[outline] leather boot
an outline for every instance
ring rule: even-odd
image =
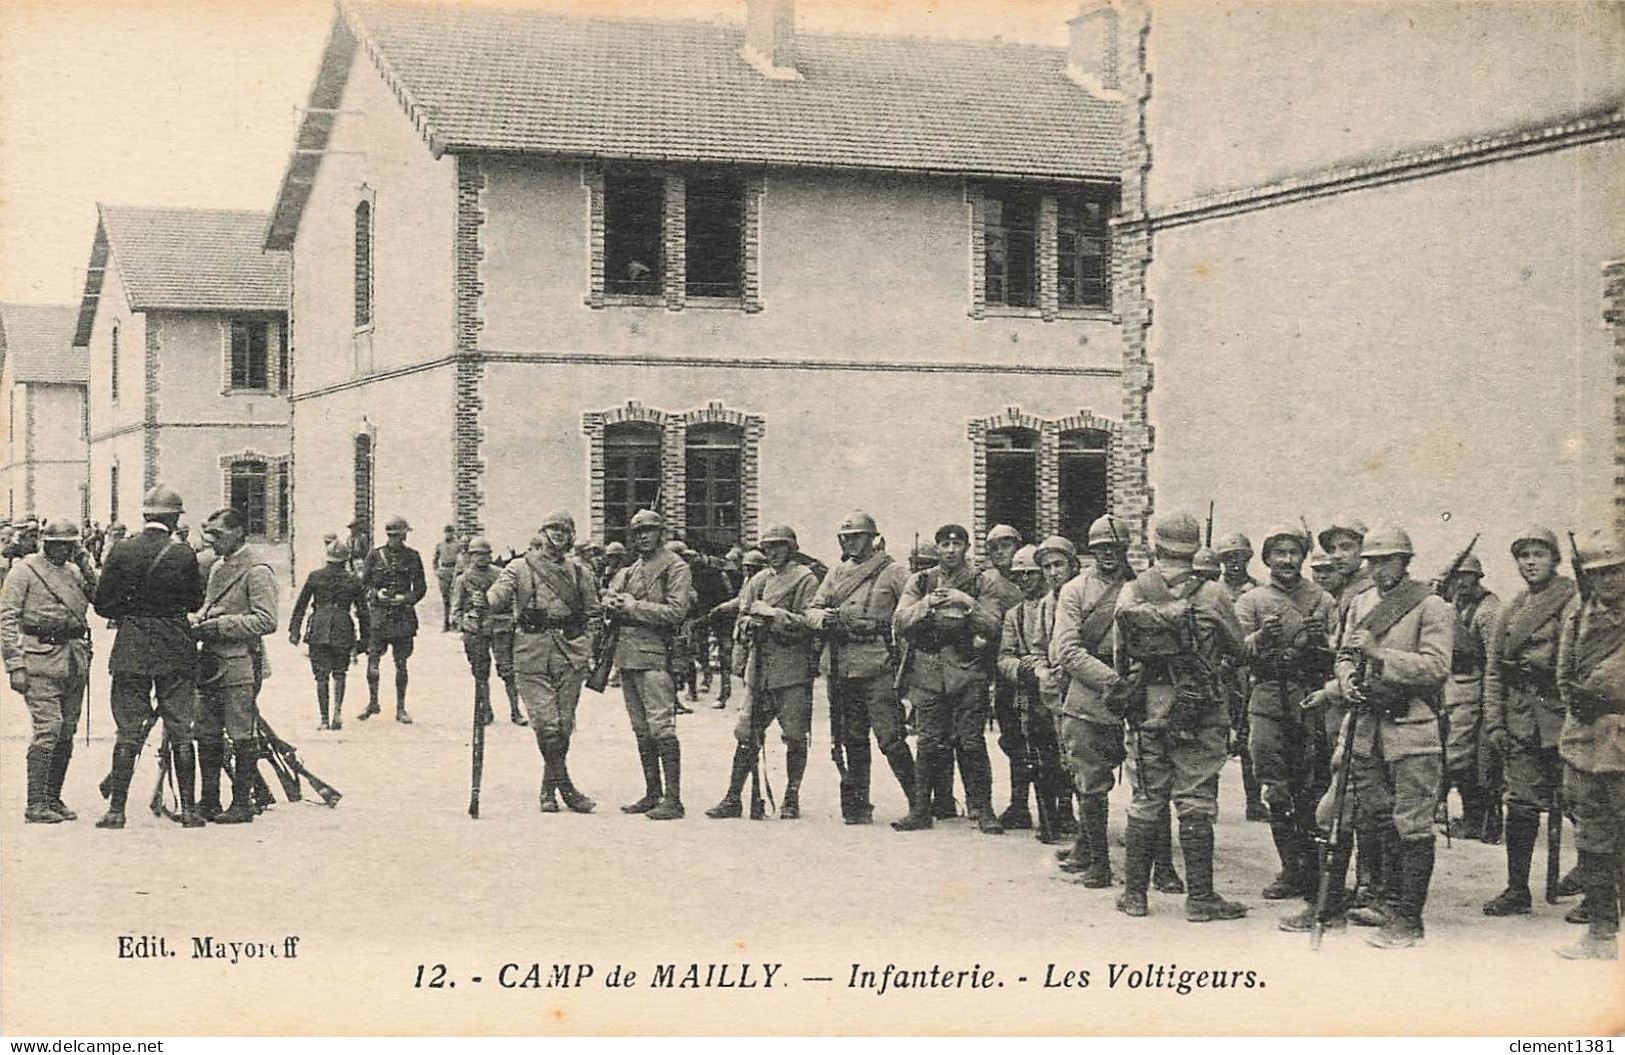
[[[555,784],[566,807],[572,812],[583,814],[591,814],[596,806],[596,802],[582,793],[575,787],[568,771],[568,757],[570,746],[570,735],[564,735],[559,742]]]
[[[329,685],[326,675],[316,678],[316,692],[320,718],[319,730],[327,730],[329,726]]]
[[[888,764],[903,792],[911,810],[913,809],[918,792],[915,760],[906,741],[900,740],[885,756]]]
[[[369,703],[362,713],[357,716],[357,720],[364,721],[373,715],[381,713],[379,702],[381,677],[377,663],[369,658],[366,675],[369,697]]]
[[[1033,826],[1033,815],[1029,806],[1029,796],[1031,781],[1026,767],[1012,759],[1010,766],[1010,802],[1006,809],[998,818],[1004,829],[1017,830],[1030,830]]]
[[[257,761],[255,745],[252,741],[242,741],[233,744],[234,763],[231,802],[226,810],[212,819],[217,824],[251,823],[257,812],[254,805],[254,782],[257,771]]]
[[[1182,816],[1179,821],[1180,843],[1185,861],[1190,891],[1186,901],[1186,920],[1195,923],[1240,919],[1246,916],[1248,910],[1245,905],[1222,898],[1215,892],[1213,883],[1214,839],[1212,821],[1205,816]]]
[[[404,664],[396,664],[395,688],[396,700],[396,722],[403,724],[412,724],[412,720],[406,710],[406,700],[409,681],[409,676]]]
[[[681,754],[679,740],[674,736],[658,741],[656,745],[660,764],[664,774],[664,793],[657,804],[645,815],[652,820],[681,819],[685,814],[681,798]]]
[[[543,813],[557,813],[561,811],[557,798],[556,748],[553,739],[543,730],[538,728],[533,731],[544,763],[543,778],[538,797],[539,811]]]
[[[111,771],[105,785],[110,806],[103,818],[97,822],[97,828],[122,829],[125,825],[125,809],[128,791],[139,749],[136,745],[115,743]]]
[[[723,798],[714,806],[706,811],[706,816],[713,819],[735,819],[743,816],[742,791],[754,765],[754,745],[744,742],[736,742],[736,748],[732,762],[728,789]]]
[[[1116,902],[1117,910],[1131,917],[1145,917],[1148,913],[1147,891],[1157,835],[1157,824],[1129,816],[1125,836],[1125,889]]]
[[[1388,949],[1407,948],[1421,943],[1424,937],[1423,914],[1435,861],[1435,839],[1430,835],[1420,839],[1401,840],[1397,856],[1399,867],[1401,894],[1392,906],[1388,922],[1377,932],[1366,937],[1366,943],[1374,947]]]
[[[1300,834],[1295,824],[1288,818],[1274,818],[1270,824],[1271,834],[1281,865],[1281,870],[1277,877],[1260,892],[1265,900],[1287,900],[1304,896],[1311,887],[1310,877],[1303,874]]]
[[[1079,874],[1086,872],[1091,866],[1094,852],[1091,830],[1091,804],[1094,796],[1086,796],[1080,801],[1079,820],[1072,847],[1055,852],[1059,862],[1058,867],[1064,872]]]
[[[221,812],[220,787],[223,762],[223,745],[217,740],[201,740],[197,742],[195,754],[199,766],[201,795],[195,810],[206,820],[211,820]]]
[[[661,789],[660,763],[658,753],[653,740],[647,736],[640,735],[635,739],[645,782],[645,793],[640,799],[621,808],[623,813],[632,814],[647,813],[659,802]]]
[[[1089,795],[1084,801],[1083,815],[1080,819],[1080,839],[1086,835],[1088,864],[1078,879],[1081,886],[1092,889],[1105,889],[1111,887],[1114,881],[1112,872],[1108,837],[1109,819],[1109,805],[1107,797],[1104,793]]]
[[[1481,838],[1486,845],[1497,845],[1502,841],[1504,829],[1503,809],[1499,794],[1486,788],[1483,792],[1485,799],[1485,814],[1483,831]]]
[[[504,678],[504,685],[507,697],[510,704],[510,722],[516,726],[525,727],[529,725],[528,719],[521,711],[519,694],[515,677]]]
[[[1610,855],[1581,851],[1577,869],[1585,889],[1586,903],[1589,907],[1587,932],[1576,942],[1557,950],[1559,956],[1572,960],[1618,960],[1617,936],[1619,925],[1619,876],[1615,859]]]
[[[1358,926],[1379,927],[1385,923],[1389,912],[1383,900],[1382,882],[1383,876],[1398,865],[1387,859],[1385,828],[1373,825],[1356,830],[1356,888],[1347,911],[1348,921]]]
[[[1004,829],[998,817],[992,809],[991,766],[985,744],[976,742],[960,746],[958,750],[965,787],[968,814],[975,819],[980,833],[993,835],[1003,834]]]
[[[1243,750],[1240,756],[1241,772],[1244,786],[1245,806],[1245,819],[1250,822],[1266,822],[1270,820],[1270,815],[1261,798],[1261,787],[1255,776],[1251,759],[1247,751]]]
[[[66,806],[61,799],[61,791],[74,749],[73,738],[69,735],[60,736],[51,754],[47,770],[46,787],[46,804],[66,821],[77,820],[77,814]]]
[[[786,784],[780,804],[779,817],[786,820],[799,819],[800,815],[799,802],[799,789],[805,774],[808,757],[808,746],[806,742],[786,743],[786,765],[787,771]]]
[[[1584,886],[1580,868],[1578,864],[1561,878],[1555,892],[1555,896],[1559,898],[1576,896],[1584,892]]]
[[[915,774],[915,792],[910,801],[910,809],[906,816],[891,823],[892,829],[902,832],[925,830],[933,828],[933,798],[940,781],[938,772],[943,766],[943,757],[947,757],[947,764],[951,765],[951,751],[940,746],[934,747],[922,743],[918,747],[914,768]]]
[[[1346,915],[1349,894],[1345,888],[1348,867],[1353,851],[1353,839],[1351,834],[1344,832],[1340,844],[1332,850],[1328,866],[1329,874],[1327,906],[1321,916],[1322,925],[1327,929],[1346,929],[1348,921]],[[1311,901],[1301,912],[1281,919],[1278,923],[1278,930],[1296,933],[1306,933],[1312,931],[1316,909],[1315,900]]]
[[[346,676],[342,674],[333,674],[332,679],[332,706],[330,726],[330,730],[337,731],[342,730],[342,709],[345,695],[346,683]]]
[[[179,823],[186,828],[205,828],[207,821],[196,811],[194,793],[194,774],[196,759],[194,747],[190,741],[171,745],[173,771],[180,807]]]
[[[1186,894],[1186,887],[1175,868],[1172,855],[1172,821],[1171,810],[1165,806],[1163,810],[1153,855],[1152,886],[1159,892],[1171,894]]]
[[[859,825],[872,822],[873,807],[869,799],[872,756],[869,742],[866,737],[864,740],[848,744],[843,748],[847,765],[847,776],[842,789],[842,816],[845,823]]]
[[[1456,785],[1462,800],[1463,814],[1462,813],[1460,837],[1475,840],[1481,840],[1485,829],[1486,811],[1484,794],[1472,772],[1459,775]]]
[[[1070,778],[1063,773],[1056,772],[1050,785],[1055,805],[1053,811],[1056,833],[1062,836],[1076,836],[1079,830],[1078,820],[1074,810],[1074,796]]]
[[[724,707],[731,698],[731,673],[724,665],[719,672],[720,685],[715,707],[720,708]]]
[[[931,799],[932,799],[931,811],[934,818],[939,820],[956,818],[959,814],[959,807],[953,796],[954,782],[954,761],[956,750],[951,744],[943,748],[945,759],[934,776]]]
[[[1533,899],[1529,887],[1531,864],[1540,823],[1539,815],[1526,809],[1514,806],[1507,809],[1505,824],[1505,838],[1508,882],[1506,889],[1482,906],[1483,914],[1490,916],[1530,915]]]
[[[49,807],[45,801],[51,750],[42,746],[31,745],[26,751],[26,785],[25,822],[53,824],[62,822],[64,818]]]

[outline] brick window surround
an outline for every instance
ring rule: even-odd
[[[606,168],[600,164],[583,165],[581,180],[589,202],[589,256],[588,289],[583,302],[593,309],[617,306],[663,307],[676,312],[692,307],[725,307],[752,313],[761,311],[760,272],[761,203],[766,182],[760,171],[747,171],[739,175],[744,191],[741,260],[741,296],[729,298],[691,297],[687,292],[687,244],[686,187],[688,178],[708,178],[718,173],[708,170],[676,170],[649,167],[625,170],[627,175],[658,178],[662,181],[660,293],[637,295],[609,293],[606,287]]]
[[[221,362],[221,395],[275,395],[284,391],[280,384],[286,376],[284,368],[287,326],[284,321],[268,318],[247,316],[224,318],[220,320]],[[234,386],[234,329],[242,325],[252,326],[263,325],[265,329],[264,385]]]
[[[973,452],[973,534],[979,545],[993,525],[989,520],[988,497],[988,434],[1005,429],[1028,430],[1038,434],[1036,478],[1036,536],[1023,541],[1034,544],[1060,531],[1061,435],[1082,430],[1102,432],[1107,435],[1107,509],[1111,507],[1124,471],[1119,436],[1121,427],[1119,422],[1099,416],[1087,408],[1059,419],[1045,419],[1024,412],[1018,407],[1008,407],[1003,413],[969,421],[967,431]]]
[[[1103,268],[1106,285],[1104,304],[1062,304],[1060,263],[1060,220],[1062,200],[1074,195],[1115,208],[1115,194],[1094,188],[1019,187],[968,181],[964,187],[969,219],[970,304],[966,312],[972,319],[1015,316],[1039,318],[1047,322],[1065,318],[1097,318],[1112,315],[1115,302],[1111,279],[1114,249],[1108,232],[1097,232],[1105,242]],[[989,201],[1009,195],[1030,200],[1035,206],[1036,229],[1034,270],[1035,304],[1029,306],[990,302],[986,258],[992,210]]]
[[[668,538],[688,534],[686,489],[688,428],[704,424],[726,424],[739,428],[741,477],[739,519],[742,539],[753,540],[759,531],[760,493],[759,483],[760,445],[765,432],[766,417],[728,408],[718,401],[709,402],[705,407],[684,412],[668,412],[643,406],[638,401],[628,401],[624,406],[604,411],[587,412],[583,416],[583,430],[589,440],[590,478],[590,513],[592,538],[603,540],[606,525],[605,476],[605,434],[610,426],[625,422],[640,422],[658,427],[661,438],[661,472],[659,508],[666,524]]]
[[[281,506],[286,496],[285,489],[278,487],[278,480],[286,477],[289,470],[290,455],[270,455],[251,449],[225,454],[218,457],[221,481],[221,508],[232,505],[232,484],[234,467],[240,463],[252,463],[263,467],[265,473],[264,518],[266,530],[263,534],[256,533],[251,537],[257,541],[281,541],[286,535],[280,529],[288,525],[288,511]]]

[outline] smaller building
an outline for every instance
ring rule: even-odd
[[[4,414],[4,457],[0,464],[0,487],[5,491],[5,516],[14,519],[30,515],[90,519],[87,489],[87,359],[85,350],[74,345],[75,308],[71,305],[36,305],[0,304],[0,408]]]
[[[136,523],[144,491],[160,481],[178,490],[195,520],[226,504],[242,510],[255,542],[280,542],[287,537],[289,510],[289,428],[287,330],[290,266],[286,254],[262,252],[261,238],[269,216],[261,212],[101,206],[74,341],[87,351],[89,366],[89,500],[91,517],[108,522]]]

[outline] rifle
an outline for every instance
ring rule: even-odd
[[[479,819],[480,798],[485,740],[485,728],[481,694],[476,684],[472,724],[471,792],[468,809],[469,816],[473,819]]]
[[[1453,600],[1449,593],[1450,583],[1474,548],[1481,534],[1476,532],[1465,548],[1459,552],[1438,581],[1436,587],[1436,593],[1447,600]]]
[[[301,776],[321,798],[325,807],[334,808],[343,795],[307,769],[298,755],[295,747],[278,736],[261,717],[258,722],[258,734],[268,745],[269,751],[276,760],[273,764],[283,766],[291,776],[293,791],[288,801],[299,801],[298,781]],[[289,786],[284,782],[285,791]]]
[[[841,680],[839,656],[840,618],[838,610],[832,610],[828,617],[837,624],[827,632],[827,646],[829,661],[829,677],[826,694],[828,698],[831,742],[830,754],[838,772],[840,785],[844,789],[848,786],[849,772],[845,754],[844,729],[837,693]]]
[[[172,746],[166,730],[162,735],[159,751],[159,769],[149,806],[153,816],[179,821],[178,812],[169,808],[165,792],[166,784],[174,786]]]
[[[1318,884],[1310,931],[1311,949],[1318,951],[1321,947],[1324,931],[1324,915],[1330,902],[1332,875],[1332,860],[1342,839],[1344,810],[1353,762],[1353,750],[1360,713],[1360,704],[1350,700],[1349,730],[1344,745],[1344,758],[1336,779],[1332,803],[1332,819],[1325,834],[1317,829],[1315,838],[1318,854]]]
[[[589,671],[584,683],[585,687],[596,693],[603,693],[607,686],[612,672],[614,655],[617,645],[620,626],[618,622],[606,621],[596,641]]]
[[[750,819],[757,820],[766,818],[762,794],[765,788],[767,801],[776,812],[777,806],[764,765],[765,743],[765,729],[756,720],[757,709],[761,700],[768,690],[763,645],[764,630],[756,628],[751,631],[749,656],[750,672],[748,719],[753,751],[751,782]]]
[[[1215,503],[1210,500],[1209,510],[1206,520],[1204,546],[1211,548],[1213,541],[1214,515]]]
[[[1589,578],[1583,570],[1574,532],[1570,529],[1567,533],[1570,546],[1571,559],[1578,595],[1582,603],[1589,601],[1591,594]]]

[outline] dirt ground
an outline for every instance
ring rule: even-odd
[[[530,731],[508,725],[502,700],[487,739],[482,819],[467,817],[472,684],[455,637],[425,632],[412,662],[411,727],[390,719],[391,673],[385,663],[385,716],[355,723],[366,696],[361,665],[354,668],[344,731],[320,733],[305,657],[276,636],[261,710],[313,770],[344,793],[338,808],[280,803],[252,825],[186,830],[146,812],[156,770],[152,740],[138,768],[125,831],[96,830],[112,735],[104,660],[98,658],[89,746],[83,732],[63,796],[81,819],[56,826],[22,824],[27,714],[8,690],[0,715],[0,862],[4,865],[0,1024],[8,1035],[652,1033],[1287,1033],[1594,1034],[1625,1029],[1625,978],[1618,964],[1562,962],[1552,952],[1579,932],[1544,903],[1529,917],[1487,920],[1477,906],[1503,885],[1503,850],[1468,841],[1440,850],[1423,948],[1389,953],[1366,947],[1359,929],[1329,934],[1320,953],[1275,923],[1298,905],[1258,898],[1276,864],[1266,825],[1242,821],[1239,771],[1226,768],[1217,836],[1220,892],[1253,906],[1245,921],[1189,925],[1180,898],[1152,893],[1152,916],[1134,921],[1113,911],[1114,894],[1069,884],[1030,832],[983,837],[964,819],[903,836],[884,823],[904,813],[904,797],[877,755],[873,827],[841,825],[821,691],[800,821],[712,821],[702,815],[726,787],[735,713],[702,703],[680,720],[687,819],[661,824],[617,810],[641,793],[641,775],[618,691],[584,696],[571,763],[576,783],[600,804],[592,816],[538,814],[539,757]],[[888,963],[908,972],[941,966],[959,988],[850,986],[854,969],[883,977]],[[274,957],[195,958],[194,939],[274,948]],[[693,963],[714,982],[761,982],[775,964],[773,986],[678,988]],[[120,957],[120,938],[163,937],[167,957]],[[564,964],[593,968],[579,986],[545,985]],[[783,747],[769,736],[773,786],[783,786]],[[1002,759],[995,747],[996,806],[1005,803]],[[615,967],[636,973],[631,985],[608,985]],[[1122,825],[1122,788],[1114,794],[1113,833]],[[661,964],[673,967],[669,986],[654,987]],[[535,966],[542,985],[515,988]]]

